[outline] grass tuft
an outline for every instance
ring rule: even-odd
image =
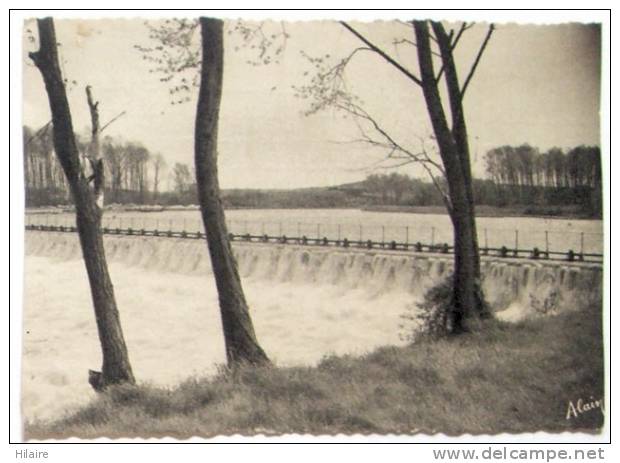
[[[600,305],[593,305],[580,310],[508,324],[488,319],[475,331],[452,338],[424,339],[405,347],[383,347],[362,356],[327,356],[315,367],[291,367],[285,368],[244,366],[232,371],[223,369],[213,378],[192,378],[171,389],[146,385],[113,387],[98,396],[92,403],[55,421],[25,423],[26,439],[67,438],[174,436],[180,438],[237,433],[248,434],[311,433],[316,434],[441,432],[452,435],[466,433],[530,432],[595,431],[603,426],[603,414],[597,409],[566,420],[568,402],[604,397],[603,349]]]

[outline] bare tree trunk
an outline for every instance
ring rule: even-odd
[[[442,24],[437,22],[431,22],[439,47],[445,73],[452,118],[452,134],[456,144],[459,163],[462,171],[467,205],[464,218],[469,222],[466,234],[471,236],[471,243],[466,246],[465,252],[460,258],[473,259],[473,267],[476,302],[474,309],[486,315],[486,306],[482,292],[479,250],[475,213],[475,204],[473,192],[470,153],[463,103],[463,97],[454,60],[451,41]],[[464,249],[460,242],[458,248]]]
[[[414,25],[423,92],[440,153],[445,169],[451,203],[450,215],[454,226],[455,261],[452,330],[457,333],[466,329],[466,320],[474,313],[478,312],[479,302],[476,291],[476,281],[479,273],[476,269],[479,264],[475,236],[474,213],[468,192],[467,179],[460,158],[459,145],[448,125],[441,101],[433,66],[429,35],[428,24],[424,21],[415,21]]]
[[[103,158],[101,154],[100,143],[100,128],[98,107],[99,103],[94,101],[92,94],[91,87],[86,86],[87,102],[89,107],[91,118],[91,143],[89,155],[89,160],[92,167],[93,173],[89,180],[93,182],[93,190],[97,206],[102,210],[104,205],[104,187],[105,183]]]
[[[40,50],[29,55],[40,71],[44,80],[52,114],[55,151],[66,176],[76,206],[77,225],[82,251],[90,285],[103,357],[102,373],[92,371],[89,380],[95,389],[100,390],[108,385],[125,382],[135,383],[121,327],[112,284],[108,272],[100,226],[102,211],[97,205],[92,191],[80,165],[79,155],[73,130],[71,114],[59,65],[53,18],[38,19]]]
[[[158,198],[159,177],[159,164],[155,164],[154,168],[154,172],[153,193],[153,198],[155,202]]]
[[[211,261],[218,291],[228,364],[232,366],[242,363],[263,364],[269,363],[267,356],[257,341],[235,261],[229,241],[223,208],[220,197],[217,166],[217,144],[219,112],[221,97],[223,73],[223,24],[221,20],[208,18],[200,18],[202,38],[202,58],[201,81],[197,107],[195,134],[195,162],[198,193]]]
[[[49,195],[53,189],[52,164],[52,154],[51,149],[47,150],[48,146],[44,145],[43,149],[45,150],[44,154],[45,176],[45,189]]]

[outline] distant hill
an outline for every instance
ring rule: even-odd
[[[436,187],[431,183],[394,173],[387,175],[371,175],[362,181],[323,187],[310,187],[291,189],[224,189],[221,194],[224,207],[230,209],[291,209],[314,208],[351,208],[390,212],[445,213],[443,201]],[[474,194],[477,206],[477,216],[547,216],[581,218],[601,218],[602,192],[591,187],[554,187],[511,185],[499,185],[490,180],[474,179]],[[156,195],[148,194],[143,196],[131,191],[120,191],[114,196],[106,194],[110,201],[107,205],[124,209],[139,208],[180,207],[197,204],[196,188],[194,183],[181,193],[173,191],[163,192]],[[42,196],[40,202],[26,202],[30,206],[70,205],[70,196],[60,194],[55,197],[51,195]]]

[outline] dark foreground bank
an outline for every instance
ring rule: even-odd
[[[603,348],[600,305],[594,304],[581,310],[512,324],[488,320],[479,331],[451,339],[421,340],[408,347],[384,347],[362,357],[327,357],[316,367],[274,368],[244,368],[234,373],[223,371],[214,378],[193,378],[170,390],[144,385],[111,389],[86,406],[54,422],[26,422],[25,439],[120,437],[205,437],[224,434],[341,433],[441,433],[456,435],[464,433],[483,434],[527,432],[598,431],[604,423],[599,401],[604,397]]]

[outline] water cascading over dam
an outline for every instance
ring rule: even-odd
[[[334,286],[344,292],[350,290],[364,291],[370,300],[389,293],[407,294],[417,301],[427,289],[449,275],[453,267],[453,257],[436,254],[354,249],[326,248],[315,246],[233,243],[233,249],[242,279],[303,285]],[[509,320],[519,319],[545,309],[545,303],[553,299],[553,306],[562,310],[601,300],[602,268],[597,264],[558,262],[489,257],[482,259],[483,287],[485,294],[493,309]],[[155,237],[119,236],[104,236],[107,260],[148,271],[167,272],[194,275],[211,274],[211,267],[207,249],[203,240]],[[42,256],[58,260],[81,259],[81,251],[76,233],[26,232],[26,255]]]
[[[359,355],[383,346],[403,345],[418,326],[411,316],[426,290],[450,274],[453,264],[451,255],[368,249],[234,242],[233,246],[258,339],[276,365],[315,365],[326,355]],[[169,387],[193,376],[213,375],[226,358],[215,286],[205,239],[104,235],[104,240],[111,276],[134,373],[142,381]],[[25,231],[22,399],[24,415],[30,419],[55,417],[95,396],[86,379],[87,370],[100,368],[101,356],[90,292],[77,232]],[[515,321],[531,315],[568,310],[600,302],[602,271],[598,264],[483,258],[484,290],[499,318]]]

